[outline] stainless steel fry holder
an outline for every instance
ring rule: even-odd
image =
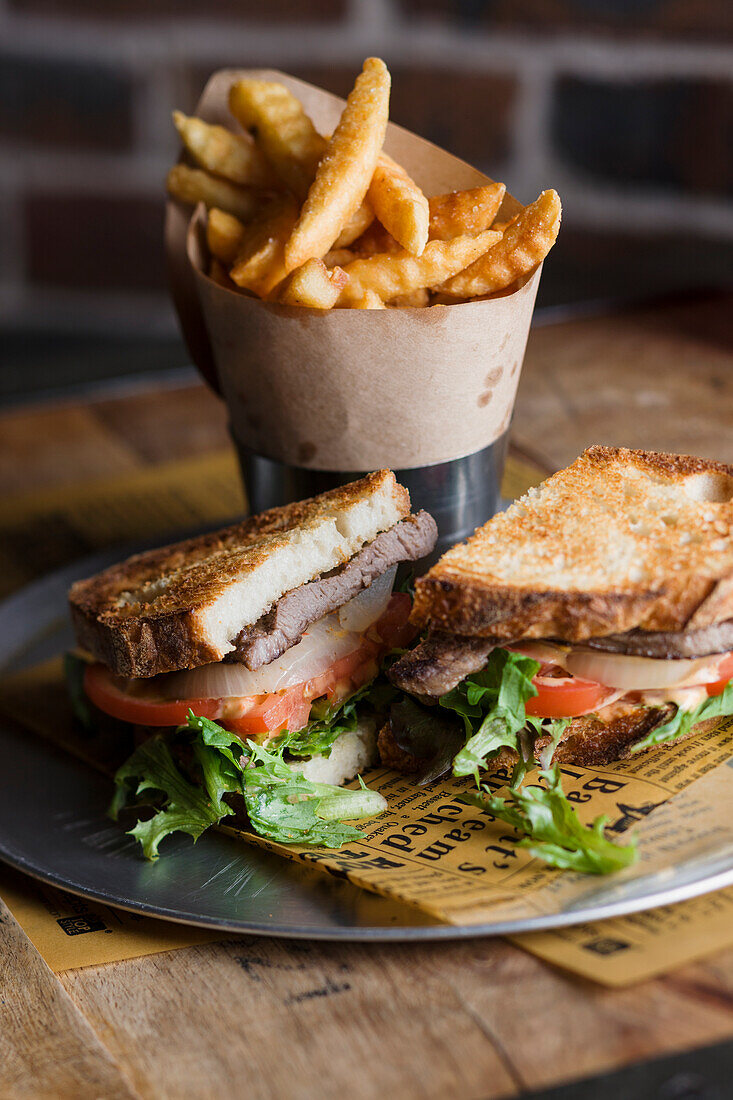
[[[397,478],[409,491],[413,510],[425,509],[435,518],[440,532],[434,552],[420,564],[428,566],[451,546],[467,537],[502,507],[500,486],[506,455],[508,436],[507,431],[490,445],[475,453],[446,462],[394,471]],[[357,479],[370,471],[338,471],[318,470],[285,464],[256,454],[235,439],[244,484],[251,513],[256,513],[315,495]]]

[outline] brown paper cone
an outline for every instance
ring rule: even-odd
[[[166,241],[177,309],[192,356],[206,378],[218,385],[227,403],[235,439],[255,453],[291,465],[318,470],[360,471],[383,467],[409,469],[453,460],[486,448],[504,433],[510,421],[541,269],[513,293],[489,300],[435,307],[376,310],[339,309],[326,312],[269,303],[221,287],[208,277],[202,208],[191,217],[176,202],[168,202]],[[415,135],[389,123],[385,150],[405,167],[428,196],[492,182],[474,168]],[[232,126],[226,99],[233,80],[249,77],[283,81],[299,97],[321,132],[330,132],[338,121],[344,100],[296,79],[272,70],[222,70],[210,78],[195,112],[202,118]],[[521,205],[507,194],[500,218],[513,217]]]

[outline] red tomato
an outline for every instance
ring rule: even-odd
[[[374,626],[374,630],[380,639],[390,648],[403,648],[410,644],[416,635],[417,629],[408,621],[412,606],[411,597],[406,593],[393,593],[386,609]]]
[[[718,668],[719,679],[712,683],[705,684],[708,696],[714,696],[722,693],[725,689],[728,683],[733,677],[733,653],[729,653],[721,662]]]
[[[155,700],[150,697],[137,696],[127,693],[119,681],[103,664],[91,664],[86,667],[84,675],[84,691],[94,705],[107,714],[133,724],[161,726],[173,726],[185,722],[189,707],[199,716],[214,719],[219,716],[221,705],[219,700],[194,699],[188,700]]]
[[[555,677],[540,675],[533,678],[533,684],[538,690],[537,696],[530,698],[526,704],[526,712],[529,716],[547,718],[572,718],[594,710],[613,694],[613,690],[594,681],[569,676]]]

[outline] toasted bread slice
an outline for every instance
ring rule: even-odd
[[[138,555],[91,578],[77,582],[70,591],[71,612],[78,643],[120,676],[144,677],[218,661],[232,650],[235,636],[267,611],[281,595],[346,562],[365,544],[406,516],[410,509],[409,493],[389,470],[383,470],[308,500],[274,509],[217,532]]]
[[[586,767],[599,767],[632,757],[632,746],[669,718],[674,708],[630,708],[626,714],[621,713],[606,722],[594,716],[576,718],[570,722],[554,754],[553,763]],[[420,771],[424,764],[422,760],[404,749],[396,742],[391,727],[388,722],[379,732],[378,747],[382,765],[407,774]],[[666,749],[676,746],[682,739],[707,732],[719,724],[719,717],[698,722],[685,737],[656,747]],[[488,770],[513,767],[518,757],[512,749],[504,748],[490,762]],[[550,737],[539,737],[534,747],[537,753],[549,744]]]
[[[573,642],[637,628],[649,631],[676,631],[701,627],[733,617],[733,467],[693,457],[596,446],[486,523],[466,542],[451,548],[417,584],[412,620],[421,626],[429,622],[460,635],[507,639],[553,637]]]

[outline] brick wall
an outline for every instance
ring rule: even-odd
[[[281,67],[344,94],[365,55],[380,53],[393,71],[392,117],[507,182],[512,191],[527,202],[544,186],[555,186],[564,198],[564,229],[543,281],[542,300],[548,304],[731,283],[733,259],[733,2],[725,0],[266,0],[0,0],[0,327],[101,332],[170,333],[175,325],[165,290],[161,240],[163,178],[177,148],[169,116],[172,106],[191,109],[209,71],[226,64]]]

